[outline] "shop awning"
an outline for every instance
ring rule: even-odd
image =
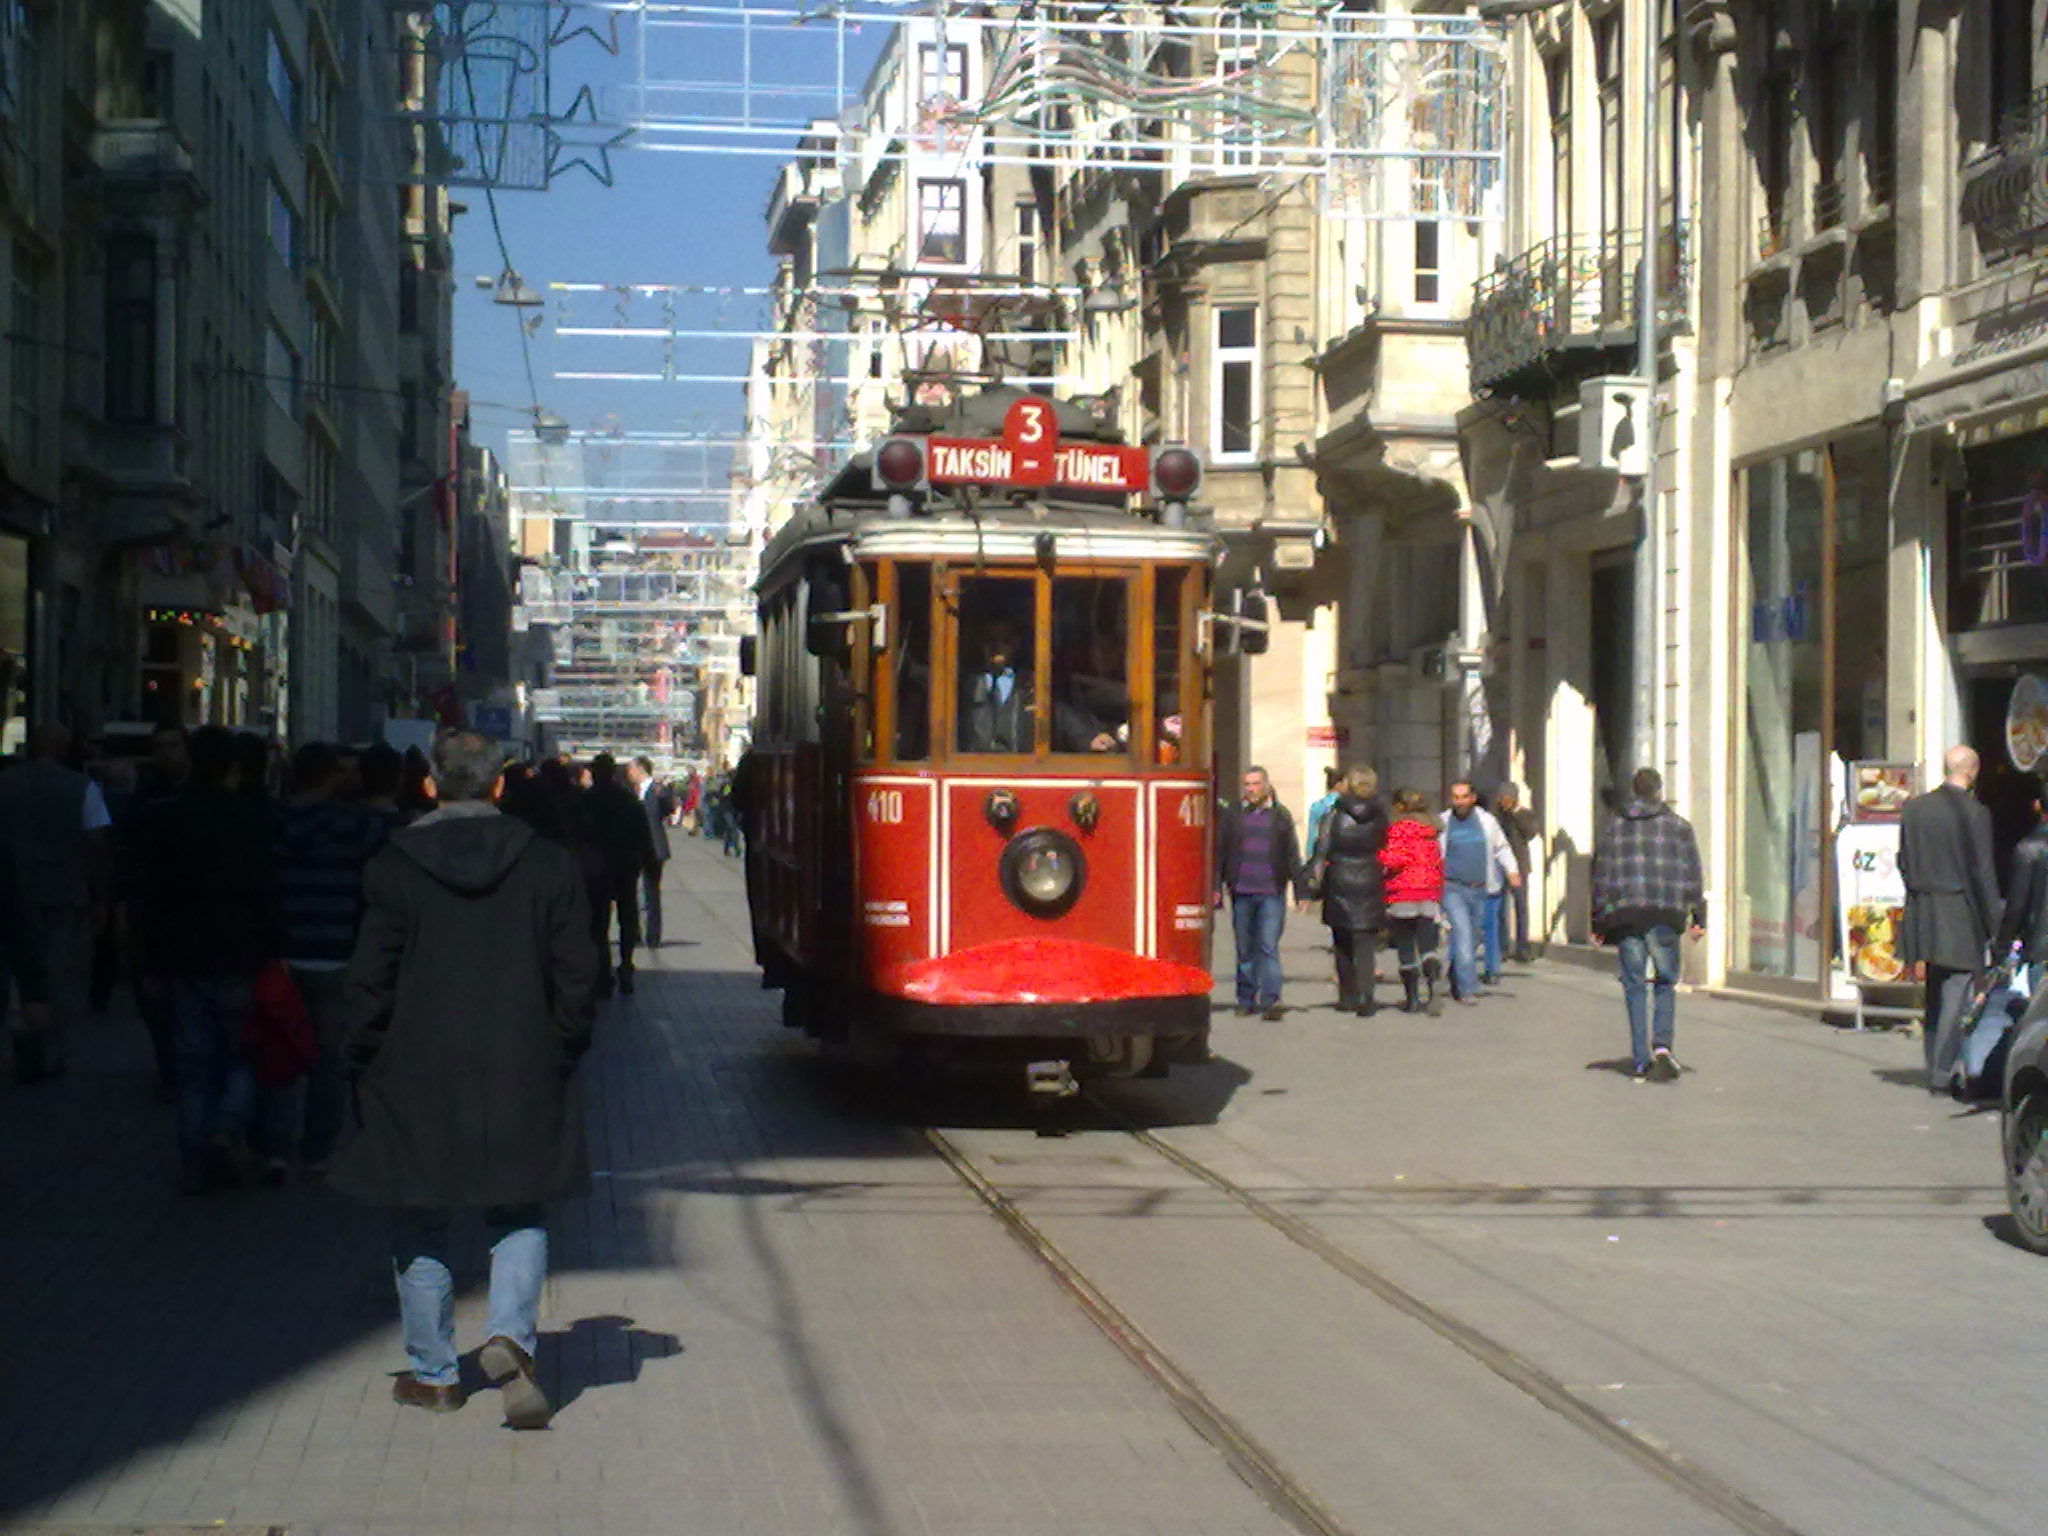
[[[1906,424],[1909,431],[1923,431],[1953,424],[1964,447],[2048,427],[2048,325],[2006,338],[2020,343],[1991,350],[1971,348],[1926,365],[1906,387]]]

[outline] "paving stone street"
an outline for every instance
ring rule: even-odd
[[[545,1434],[504,1429],[490,1388],[448,1417],[395,1407],[389,1379],[403,1364],[381,1219],[311,1186],[179,1199],[168,1109],[153,1102],[144,1038],[122,1007],[81,1029],[67,1079],[0,1093],[0,1533],[283,1530],[295,1536],[463,1532],[948,1533],[1273,1533],[1290,1528],[914,1133],[782,1030],[749,962],[738,864],[688,838],[670,867],[669,938],[634,997],[606,1003],[588,1073],[595,1191],[556,1215],[540,1371],[561,1412]],[[1638,1084],[1610,1068],[1626,1040],[1612,977],[1551,960],[1510,973],[1499,996],[1447,1018],[1336,1015],[1318,929],[1292,918],[1286,1019],[1217,1018],[1217,1063],[1106,1096],[1177,1150],[1311,1226],[1384,1277],[1807,1534],[2038,1532],[2048,1488],[2036,1441],[2048,1404],[2048,1350],[2038,1318],[2048,1265],[2005,1238],[1995,1116],[1967,1114],[1911,1085],[1919,1043],[1699,996],[1681,1000],[1678,1085]],[[1475,1358],[1107,1125],[1035,1136],[1030,1110],[937,1101],[947,1135],[1163,1351],[1351,1532],[1720,1532],[1743,1527],[1606,1446]],[[481,1344],[481,1241],[459,1279],[463,1347]]]

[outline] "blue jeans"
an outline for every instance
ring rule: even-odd
[[[1502,952],[1501,935],[1505,890],[1487,894],[1484,901],[1483,932],[1483,975],[1488,978],[1499,978]]]
[[[1279,1002],[1283,979],[1278,950],[1286,915],[1286,894],[1233,894],[1231,898],[1236,954],[1236,987],[1238,1008],[1263,1008]]]
[[[1648,1066],[1652,1049],[1671,1047],[1675,1020],[1675,987],[1680,965],[1678,932],[1667,925],[1655,925],[1641,932],[1623,935],[1618,941],[1619,967],[1630,1031],[1632,1061],[1638,1069]]]
[[[393,1258],[405,1348],[415,1380],[431,1385],[454,1385],[459,1379],[453,1316],[453,1279],[449,1262],[452,1213],[441,1209],[411,1209],[397,1213]],[[486,1338],[504,1337],[519,1345],[531,1359],[535,1352],[539,1305],[547,1270],[547,1237],[540,1205],[493,1207],[483,1213],[492,1252]]]
[[[246,979],[179,977],[169,982],[169,1007],[178,1085],[177,1143],[181,1159],[189,1169],[201,1164],[208,1142],[221,1138],[239,1142],[247,1139],[255,1110],[255,1085],[242,1049],[242,1027],[251,1003],[251,987]]]
[[[1478,989],[1478,950],[1487,897],[1484,887],[1446,880],[1441,901],[1441,907],[1449,932],[1450,967],[1453,993],[1462,998],[1473,996]]]

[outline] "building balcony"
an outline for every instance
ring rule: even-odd
[[[783,165],[766,208],[769,253],[780,256],[794,255],[823,202],[837,194],[837,172],[829,161],[807,158]]]
[[[1598,236],[1553,238],[1500,265],[1476,284],[1466,340],[1472,388],[1510,395],[1546,394],[1575,378],[1595,374],[1614,365],[1609,354],[1632,349],[1636,336],[1638,276],[1642,244],[1639,233],[1619,232]],[[1690,278],[1688,241],[1682,228],[1664,237],[1658,285],[1660,329],[1666,334],[1684,322]]]
[[[146,119],[117,119],[104,122],[92,138],[92,156],[103,185],[109,189],[176,194],[199,203],[206,196],[196,175],[192,151],[174,127],[162,119]]]
[[[95,417],[73,419],[89,423],[86,437],[76,445],[81,460],[74,468],[94,476],[112,495],[194,503],[200,498],[190,474],[191,441],[175,426],[155,423],[111,423]]]
[[[1974,227],[1980,251],[1988,256],[2029,250],[2048,237],[2048,86],[2035,91],[2023,106],[2007,114],[1997,143],[1963,168],[1960,219]]]

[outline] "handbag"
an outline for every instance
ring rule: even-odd
[[[260,1087],[275,1088],[290,1085],[308,1072],[318,1058],[317,1042],[304,1003],[285,963],[277,959],[267,963],[252,980],[250,1005],[243,1021],[242,1047],[252,1074]]]

